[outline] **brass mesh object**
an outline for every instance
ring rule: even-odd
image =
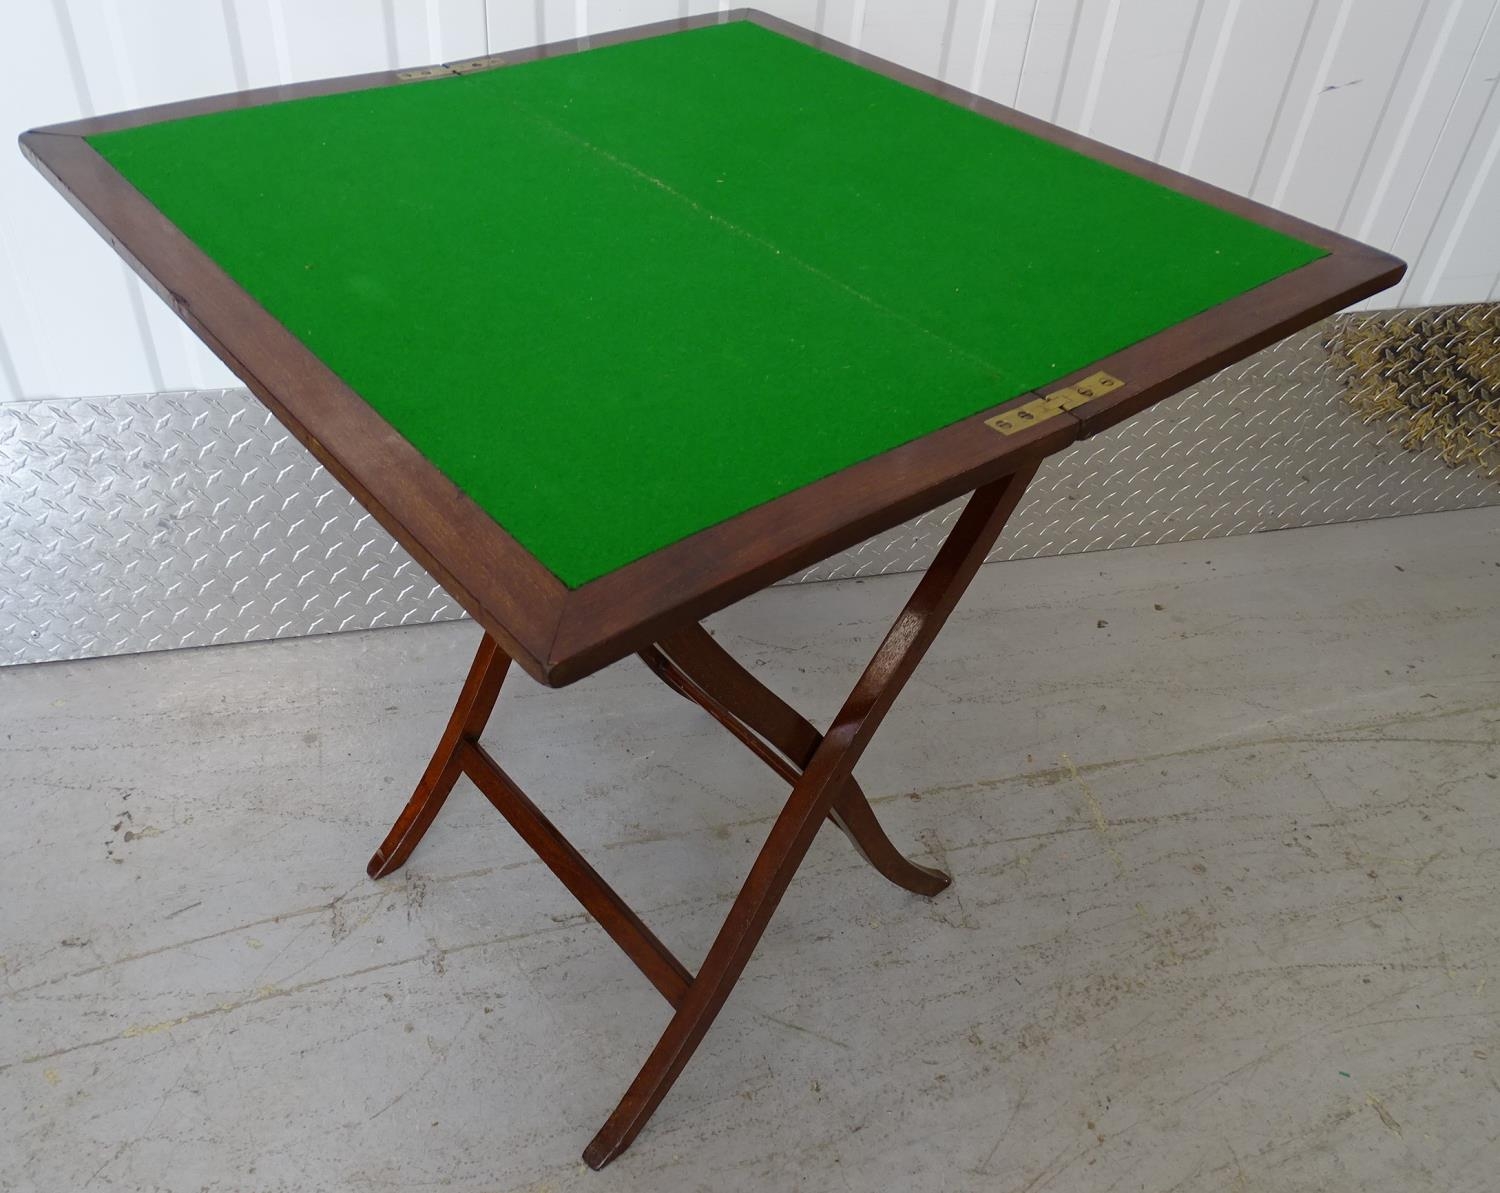
[[[1430,308],[1381,313],[1380,318],[1358,317],[1333,325],[1329,341],[1330,357],[1345,383],[1344,398],[1368,421],[1387,423],[1406,451],[1435,451],[1450,468],[1473,467],[1491,481],[1500,481],[1500,304]]]

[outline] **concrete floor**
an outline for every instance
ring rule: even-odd
[[[465,781],[406,871],[375,886],[362,866],[403,802],[456,692],[477,632],[462,624],[0,671],[4,788],[0,1045],[0,1187],[12,1190],[900,1190],[1073,1191],[1492,1190],[1500,1186],[1500,817],[1500,510],[1485,510],[987,567],[880,734],[860,773],[895,838],[956,874],[954,888],[929,903],[884,884],[834,832],[824,832],[721,1020],[633,1150],[600,1176],[576,1160],[665,1023],[660,999]],[[775,779],[710,721],[629,662],[561,693],[515,679],[488,740],[493,750],[690,965],[701,956],[783,795]],[[714,620],[720,637],[801,707],[829,715],[913,581],[906,577],[773,590]]]

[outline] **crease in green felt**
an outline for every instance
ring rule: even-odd
[[[480,73],[218,113],[89,137],[90,143],[261,304],[570,588],[751,507],[1032,389],[1324,255],[1321,250],[1017,131],[746,22],[737,22]]]

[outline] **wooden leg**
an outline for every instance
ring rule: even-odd
[[[683,997],[693,977],[483,748],[478,740],[495,706],[510,660],[488,634],[480,644],[448,726],[414,794],[367,868],[371,878],[378,878],[401,867],[432,823],[460,774],[465,774],[674,1007]]]
[[[433,822],[463,769],[459,748],[466,742],[476,743],[495,705],[510,659],[487,633],[481,642],[456,705],[446,729],[416,789],[388,835],[367,864],[368,876],[377,880],[402,866]]]
[[[896,885],[916,894],[931,897],[946,889],[952,882],[951,876],[940,869],[924,866],[906,857],[889,838],[864,794],[852,778],[846,782],[828,817],[844,834],[859,854],[880,874]]]
[[[785,780],[795,785],[824,737],[799,713],[753,676],[700,626],[694,625],[642,653],[642,658],[668,685],[712,714]],[[857,781],[851,776],[843,784],[828,817],[846,836],[859,854],[888,880],[905,889],[930,898],[950,886],[950,876],[907,859],[886,834]],[[780,755],[765,748],[768,742]]]
[[[1023,493],[1034,468],[976,490],[938,556],[886,636],[792,790],[706,958],[649,1058],[613,1113],[584,1152],[585,1163],[599,1170],[629,1146],[671,1087],[711,1025],[744,968],[794,874],[862,752],[952,610]]]
[[[458,750],[458,762],[480,790],[540,858],[674,1007],[680,1003],[693,979],[691,974],[477,742],[463,741]]]

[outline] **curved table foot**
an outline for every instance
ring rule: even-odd
[[[367,864],[367,875],[373,879],[379,879],[400,868],[406,861],[436,817],[458,777],[461,768],[455,763],[451,763],[435,776],[425,775],[385,839]]]
[[[928,897],[935,896],[951,884],[952,877],[943,871],[916,863],[904,855],[889,838],[864,794],[852,778],[846,782],[828,817],[847,837],[856,850],[877,872],[896,885],[916,894]]]
[[[405,808],[367,865],[367,875],[376,880],[400,868],[426,833],[452,789],[462,769],[458,754],[460,745],[468,739],[476,742],[495,705],[510,660],[487,633],[481,642],[450,720],[427,768]]]

